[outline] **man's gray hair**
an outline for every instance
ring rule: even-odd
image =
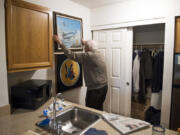
[[[88,40],[86,45],[87,45],[90,51],[93,51],[98,49],[98,43],[96,41],[92,40]]]

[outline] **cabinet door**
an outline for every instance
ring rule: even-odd
[[[176,17],[176,22],[175,26],[176,24],[175,28],[176,26],[175,33],[175,53],[180,53],[180,17]]]
[[[47,8],[36,5],[26,2],[19,0],[7,0],[6,3],[6,17],[7,47],[8,68],[8,72],[11,72],[24,71],[37,69],[51,67],[52,65],[52,12]]]

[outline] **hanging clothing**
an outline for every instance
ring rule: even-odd
[[[135,58],[137,54],[137,53],[133,51],[133,62]]]
[[[161,110],[162,96],[162,91],[158,92],[160,93],[152,93],[151,96],[151,106],[158,110]]]
[[[147,90],[146,97],[147,98],[151,99],[149,98],[151,98],[152,90],[151,86],[152,85],[148,86],[146,90]]]
[[[145,79],[152,79],[152,61],[151,52],[149,50],[145,49],[142,53],[141,60],[141,67],[143,67],[141,71],[139,72],[144,72],[144,75]]]
[[[162,89],[163,73],[163,65],[164,53],[162,52],[160,52],[156,54],[153,58],[153,68],[152,66],[153,71],[152,86],[152,92],[154,93],[158,92],[157,93],[161,91]]]
[[[152,124],[153,125],[160,125],[161,111],[154,108],[154,107],[151,106],[146,110],[145,115],[145,121],[146,121]]]
[[[138,54],[135,56],[135,58],[133,62],[133,89],[135,93],[138,93],[139,91],[139,77],[140,63],[140,58]]]
[[[145,103],[146,101],[146,88],[148,87],[151,82],[152,78],[152,59],[150,51],[149,52],[146,48],[142,53],[140,61],[140,79],[139,83],[140,89],[138,98],[140,103]]]

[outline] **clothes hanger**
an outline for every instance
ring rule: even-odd
[[[163,45],[160,46],[160,50],[162,53],[163,49]]]
[[[155,56],[156,48],[153,48],[151,55],[153,58]]]

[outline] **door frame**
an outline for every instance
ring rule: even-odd
[[[165,126],[165,127],[169,128],[170,116],[171,101],[172,83],[172,75],[171,75],[173,72],[173,63],[174,44],[174,40],[170,40],[173,39],[174,39],[174,29],[172,29],[172,27],[174,28],[175,20],[173,15],[172,17],[168,17],[153,18],[142,20],[133,21],[129,22],[121,22],[114,24],[106,25],[102,25],[92,26],[91,29],[92,31],[101,30],[118,28],[129,27],[139,26],[143,25],[147,25],[163,23],[165,24],[165,36],[164,55],[164,64],[163,81],[163,85],[162,100],[161,119],[161,125]],[[92,35],[91,39],[93,37]],[[170,35],[171,33],[171,37]],[[167,77],[168,75],[168,79]]]

